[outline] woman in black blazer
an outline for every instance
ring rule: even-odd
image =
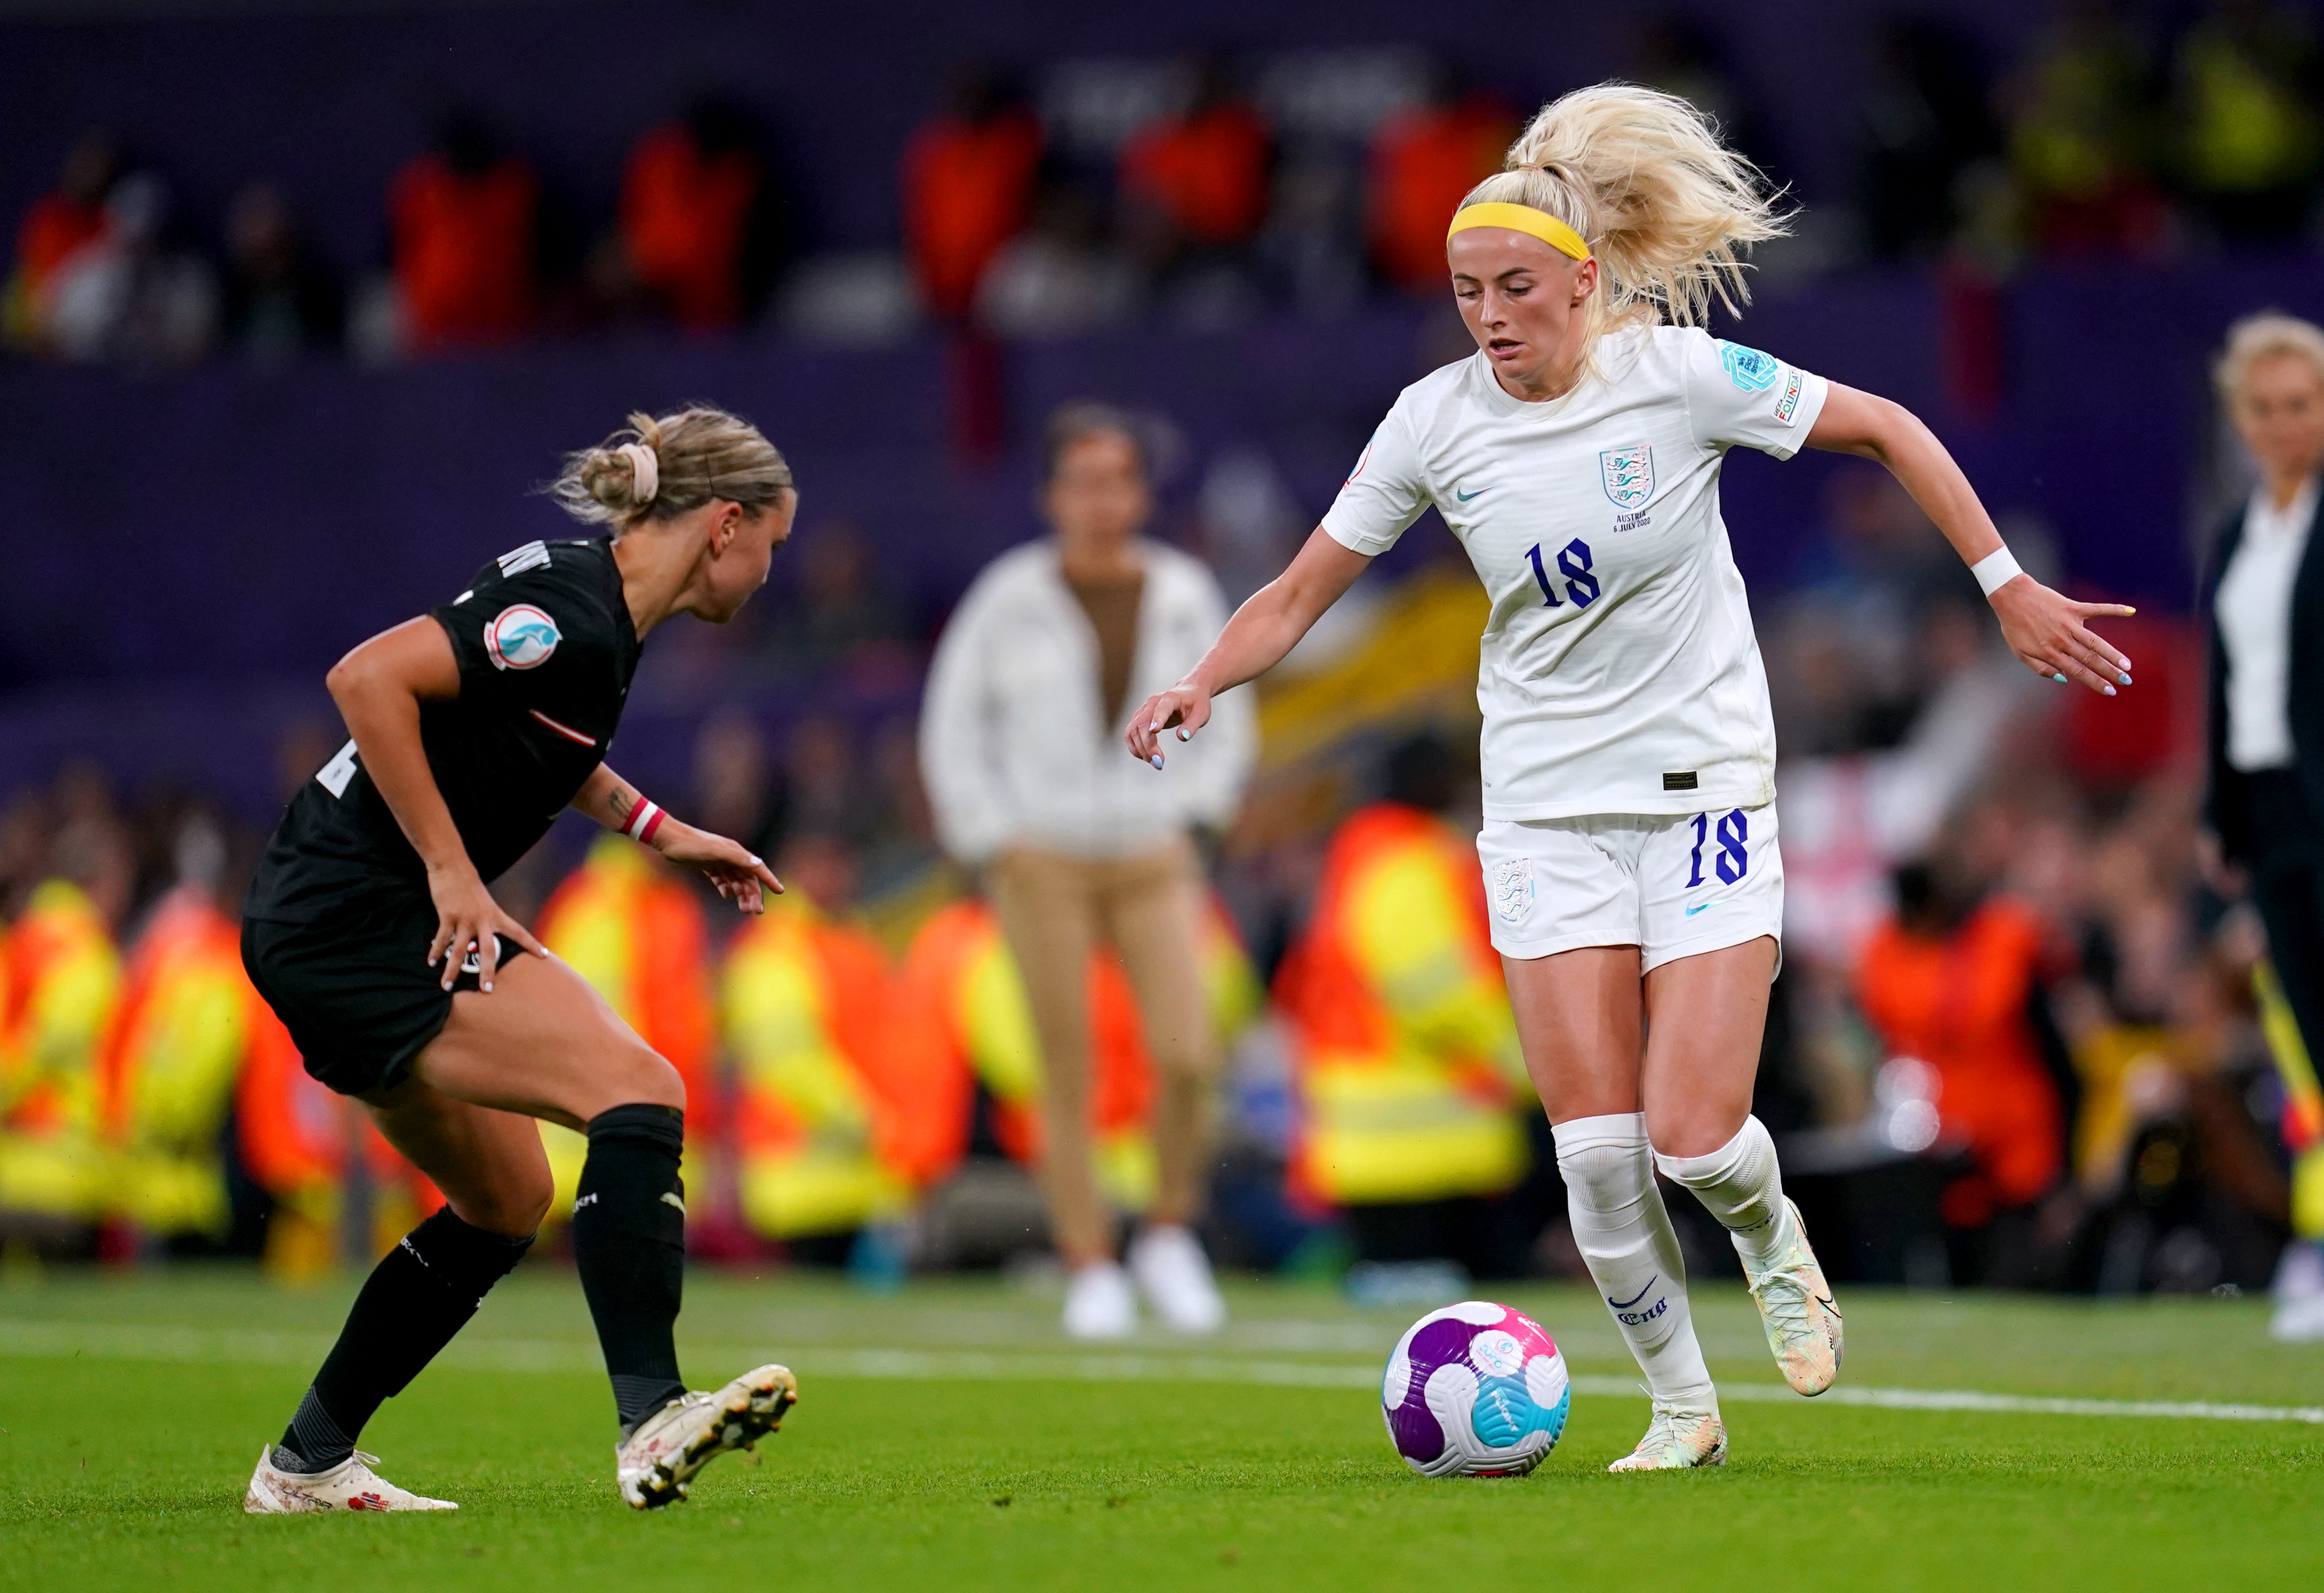
[[[2208,842],[2215,878],[2231,889],[2247,884],[2268,933],[2272,961],[2311,1058],[2324,1056],[2324,551],[2316,533],[2319,470],[2324,470],[2324,329],[2285,315],[2269,313],[2246,318],[2232,329],[2216,373],[2223,403],[2260,470],[2260,485],[2223,527],[2204,593],[2211,635]],[[2289,1253],[2279,1283],[2278,1338],[2324,1339],[2324,1235],[2302,1235],[2308,1245]]]

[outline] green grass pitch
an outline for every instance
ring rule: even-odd
[[[1383,1438],[1376,1382],[1387,1349],[1415,1311],[1362,1312],[1318,1288],[1252,1284],[1233,1290],[1231,1330],[1198,1347],[1154,1334],[1116,1349],[1070,1347],[1055,1329],[1055,1302],[1001,1283],[932,1282],[882,1298],[810,1279],[696,1273],[680,1333],[689,1375],[700,1385],[772,1357],[800,1373],[803,1403],[759,1455],[716,1461],[685,1505],[646,1517],[622,1507],[611,1486],[612,1414],[577,1288],[567,1271],[540,1264],[505,1283],[452,1350],[374,1421],[363,1440],[393,1480],[463,1504],[446,1517],[244,1518],[239,1494],[262,1442],[277,1432],[336,1326],[355,1280],[290,1290],[230,1268],[98,1277],[60,1271],[0,1281],[0,1581],[42,1593],[135,1588],[395,1589],[672,1588],[1028,1589],[1749,1587],[2135,1588],[2324,1587],[2324,1424],[2025,1408],[1958,1410],[1801,1401],[1781,1391],[1740,1288],[1699,1289],[1698,1324],[1726,1395],[1733,1460],[1720,1473],[1613,1477],[1602,1470],[1641,1431],[1646,1407],[1603,1311],[1585,1291],[1526,1286],[1504,1292],[1556,1336],[1578,1375],[1570,1428],[1543,1468],[1523,1481],[1427,1481],[1408,1474]],[[1962,1391],[2093,1401],[2324,1405],[2324,1348],[2271,1345],[2257,1301],[2113,1303],[1946,1298],[1849,1291],[1847,1390]]]

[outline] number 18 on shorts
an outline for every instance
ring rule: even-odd
[[[1745,943],[1762,935],[1781,940],[1783,883],[1775,806],[1768,803],[1687,815],[1595,815],[1541,820],[1488,820],[1478,838],[1495,948],[1507,956],[1530,959],[1589,946],[1638,945],[1644,971],[1678,958]]]

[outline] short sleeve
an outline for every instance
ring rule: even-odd
[[[1747,446],[1785,460],[1796,453],[1818,416],[1829,393],[1829,381],[1755,349],[1692,330],[1684,334],[1683,382],[1693,430],[1698,440],[1711,447]]]
[[[489,699],[546,685],[571,672],[597,632],[587,594],[562,572],[545,566],[498,580],[481,576],[475,586],[429,612],[450,641],[459,666],[463,695]]]
[[[1321,523],[1329,535],[1353,551],[1373,557],[1388,551],[1429,503],[1405,406],[1399,402],[1383,420]]]

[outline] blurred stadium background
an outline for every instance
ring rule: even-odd
[[[2193,594],[2207,533],[2252,477],[2209,392],[2207,362],[2231,319],[2265,306],[2324,318],[2324,40],[2314,8],[2274,0],[1803,2],[1765,24],[1716,5],[1535,7],[1520,20],[1365,0],[879,9],[667,5],[0,0],[0,221],[12,239],[0,384],[10,535],[0,601],[0,1220],[10,1265],[232,1255],[298,1276],[369,1260],[428,1195],[299,1065],[240,974],[231,915],[279,805],[342,738],[320,677],[346,646],[447,596],[468,569],[564,523],[530,488],[630,411],[703,396],[748,413],[790,455],[805,490],[798,534],[767,593],[733,627],[675,626],[649,650],[613,761],[688,818],[765,848],[795,894],[754,928],[572,817],[498,889],[691,1077],[700,1258],[843,1268],[874,1287],[921,1270],[1041,1266],[1041,1210],[1021,1167],[1040,1059],[975,884],[938,853],[914,760],[916,701],[934,634],[976,570],[1028,535],[1040,422],[1059,401],[1096,396],[1148,416],[1162,438],[1159,535],[1204,557],[1237,599],[1280,568],[1402,384],[1468,349],[1439,282],[1443,217],[1542,98],[1612,75],[1677,91],[1712,113],[1803,208],[1795,236],[1763,252],[1743,340],[1911,405],[1955,449],[2026,564],[2075,594],[2140,605],[2111,634],[2139,663],[2123,701],[2045,689],[2006,657],[1973,582],[1884,473],[1828,456],[1738,466],[1724,498],[1776,696],[1791,920],[1757,1101],[1837,1279],[2123,1295],[2264,1290],[2305,1202],[2324,1200],[2314,1080],[2275,1067],[2252,993],[2260,931],[2196,875],[2204,658]],[[1318,1019],[1300,974],[1319,880],[1351,818],[1388,799],[1434,808],[1457,846],[1474,829],[1476,584],[1432,521],[1262,687],[1262,773],[1216,848],[1212,1005],[1231,1055],[1207,1237],[1227,1264],[1434,1298],[1452,1276],[1581,1276],[1537,1110],[1507,1071],[1506,1012],[1445,1024],[1394,1008],[1375,1056],[1506,1122],[1489,1157],[1408,1146],[1396,1187],[1336,1190],[1302,1160]],[[1100,1002],[1108,1179],[1127,1210],[1151,1187],[1141,1116],[1152,1090],[1118,978]],[[1694,1265],[1734,1269],[1716,1232],[1691,1234]]]

